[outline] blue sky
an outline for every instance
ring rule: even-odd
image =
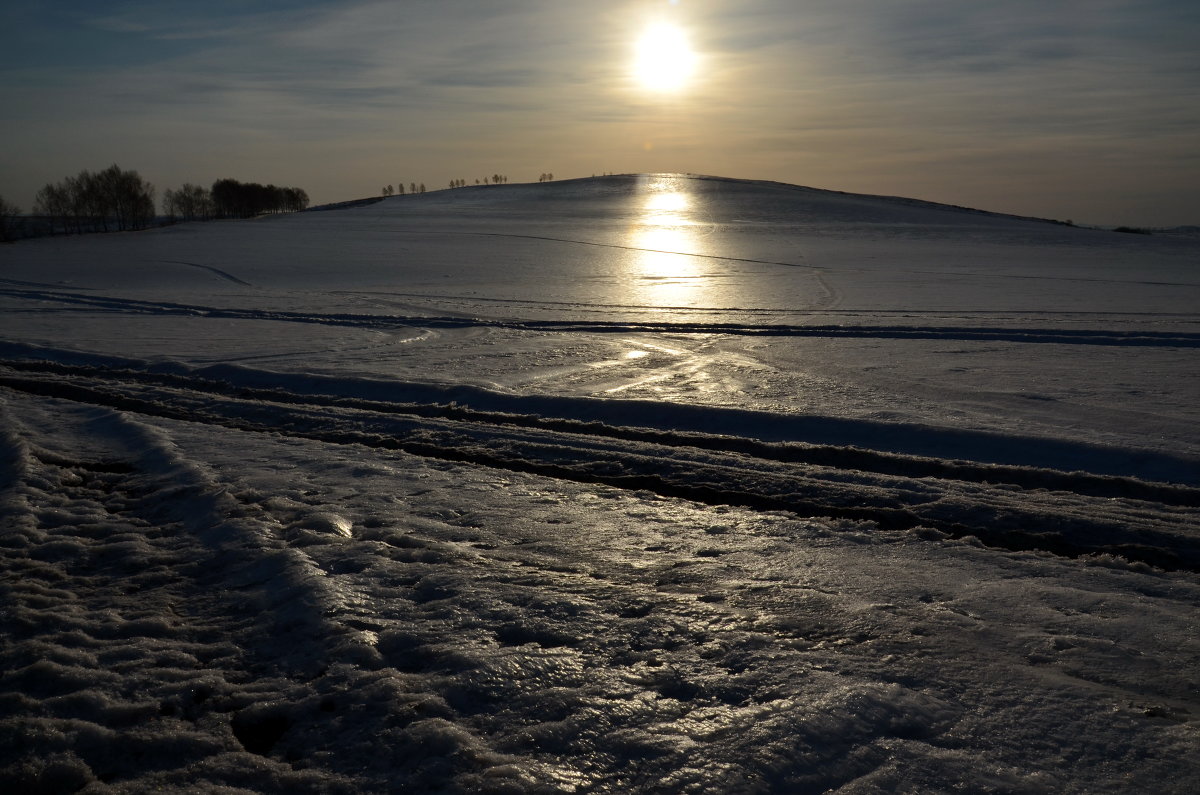
[[[1192,0],[996,0],[816,0],[812,2],[679,0],[590,3],[543,0],[271,1],[0,2],[0,195],[29,209],[36,188],[67,175],[117,162],[164,188],[227,177],[305,187],[318,203],[371,195],[388,182],[423,182],[432,187],[500,172],[514,181],[632,171],[679,171],[776,180],[847,191],[892,194],[1082,222],[1168,225],[1200,222],[1200,4]],[[691,81],[675,94],[648,92],[630,77],[635,42],[645,26],[662,18],[684,30],[700,60]]]

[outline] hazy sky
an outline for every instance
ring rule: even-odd
[[[678,171],[783,181],[845,191],[892,194],[1082,222],[1168,225],[1200,222],[1200,2],[1193,0],[711,0],[576,2],[569,0],[199,0],[46,0],[0,0],[0,195],[28,209],[36,190],[50,180],[117,162],[164,188],[225,177],[304,187],[316,203],[373,195],[386,183],[425,182],[431,189],[500,172],[515,182],[613,172]],[[632,70],[636,43],[646,26],[661,18],[683,30],[696,53],[695,71],[678,91],[654,91],[638,83]]]

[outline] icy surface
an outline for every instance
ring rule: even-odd
[[[257,791],[712,792],[1193,792],[1200,788],[1200,537],[1200,239],[1120,234],[892,199],[709,178],[653,175],[449,191],[286,217],[180,226],[138,234],[34,240],[0,250],[0,789],[25,792]]]

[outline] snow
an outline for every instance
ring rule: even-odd
[[[1182,235],[1127,235],[916,202],[717,178],[647,175],[442,191],[315,213],[90,237],[34,240],[0,248],[0,586],[0,788],[24,792],[258,791],[711,792],[1193,792],[1200,788],[1200,581],[1200,367],[1200,240]]]

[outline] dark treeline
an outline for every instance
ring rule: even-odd
[[[215,181],[209,193],[213,214],[217,217],[249,217],[269,213],[295,212],[307,209],[309,202],[309,198],[303,189],[253,183],[242,183],[232,179],[223,179]]]
[[[16,212],[6,213],[7,205],[0,206],[0,238],[30,237],[58,233],[76,234],[142,229],[163,221],[156,215],[154,187],[133,170],[123,170],[115,164],[99,172],[81,171],[78,175],[45,185],[36,195],[32,218],[15,219]],[[169,221],[248,217],[268,213],[296,212],[308,208],[309,198],[304,189],[220,179],[214,182],[211,189],[189,183],[176,190],[168,189],[163,194],[163,211]]]
[[[163,193],[163,211],[171,220],[205,220],[213,218],[215,214],[210,191],[204,187],[190,183],[184,183],[182,187],[176,190],[168,189]]]
[[[496,173],[490,176],[486,176],[481,179],[477,178],[473,181],[475,185],[504,184],[508,183],[510,177]],[[382,196],[386,197],[405,194],[405,184],[401,182],[395,187],[387,185],[382,188]],[[465,187],[469,184],[466,178],[458,178],[449,181],[448,188],[453,189]],[[426,193],[426,188],[424,184],[410,183],[408,192],[411,194]],[[547,175],[543,174],[539,181],[546,179]]]
[[[7,242],[15,238],[17,229],[16,219],[22,213],[19,207],[6,201],[1,195],[0,197],[0,242]]]
[[[214,218],[246,218],[268,213],[297,212],[308,208],[309,198],[304,189],[242,182],[227,178],[215,181],[210,190],[187,182],[177,190],[168,189],[164,194],[164,211],[171,219],[190,220],[202,220]]]
[[[133,170],[122,170],[115,164],[95,174],[86,170],[73,177],[67,177],[57,183],[49,183],[38,192],[35,198],[34,212],[48,217],[64,231],[78,233],[134,230],[147,227],[155,220],[154,187]]]
[[[396,195],[405,195],[405,184],[401,182],[395,188],[391,185],[384,186],[382,190],[382,195],[386,197]],[[409,189],[409,193],[416,194],[426,192],[426,188],[423,182],[419,186],[415,183],[410,183]]]

